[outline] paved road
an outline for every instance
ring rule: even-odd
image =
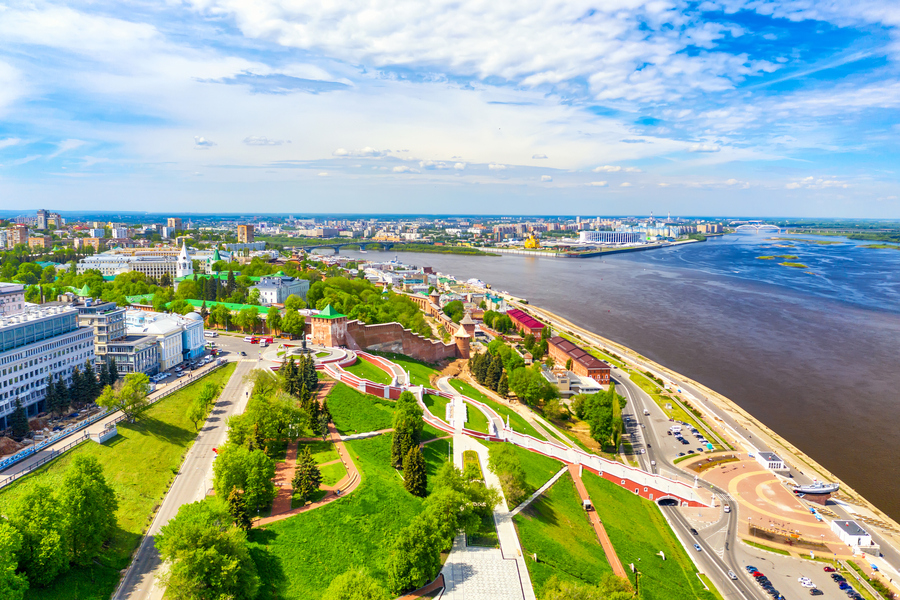
[[[701,529],[698,536],[691,533],[692,526],[684,517],[681,510],[675,507],[661,507],[673,528],[700,568],[712,581],[724,598],[764,599],[769,597],[762,591],[739,577],[743,564],[749,564],[736,554],[741,551],[736,541],[737,513],[721,513],[719,520]],[[615,369],[613,377],[618,389],[622,390],[628,401],[622,416],[629,415],[636,425],[632,430],[636,432],[642,442],[633,443],[636,449],[644,448],[646,453],[637,455],[643,469],[653,472],[685,475],[670,462],[671,452],[663,452],[664,444],[660,429],[667,428],[669,420],[656,403],[620,370]],[[735,504],[724,490],[715,489],[719,497],[730,504]],[[730,570],[738,574],[739,580],[731,580],[726,574]],[[691,547],[697,542],[704,551],[698,553]],[[645,409],[651,413],[648,417],[643,414]]]
[[[155,534],[175,516],[181,505],[201,500],[211,487],[212,466],[215,455],[212,449],[223,444],[226,439],[228,417],[243,411],[247,398],[248,386],[243,383],[243,377],[251,371],[257,361],[247,359],[241,360],[188,453],[184,462],[138,550],[120,588],[112,600],[160,600],[166,591],[154,581],[159,573],[160,561],[154,545]]]

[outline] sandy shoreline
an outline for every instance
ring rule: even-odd
[[[622,356],[625,362],[642,370],[650,369],[671,379],[683,382],[697,389],[719,409],[730,414],[737,423],[749,429],[782,458],[794,469],[821,479],[840,483],[841,489],[839,499],[853,504],[855,509],[870,512],[875,520],[884,522],[884,526],[869,522],[896,547],[900,547],[900,525],[893,519],[832,473],[727,397],[694,380],[641,355],[630,348],[585,329],[550,311],[527,303],[519,308],[530,310],[582,337],[586,341],[602,350],[606,348]],[[721,420],[701,402],[691,404],[703,414],[709,424],[722,429]]]

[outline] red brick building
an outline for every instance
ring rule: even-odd
[[[588,377],[603,385],[609,384],[610,378],[610,365],[598,359],[571,342],[559,336],[554,336],[548,340],[548,355],[554,359],[556,366],[565,366],[571,358],[572,365],[570,370],[580,377]]]
[[[545,324],[519,309],[510,309],[506,313],[510,318],[516,330],[520,332],[523,336],[530,334],[538,338],[540,337]]]

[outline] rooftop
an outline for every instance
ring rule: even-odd
[[[347,316],[337,312],[329,303],[325,308],[313,317],[319,318],[332,319],[340,318],[344,318]]]
[[[561,350],[575,361],[583,365],[588,369],[595,369],[610,370],[609,364],[593,356],[572,342],[560,336],[555,336],[548,340],[549,344],[555,346]]]
[[[870,534],[865,530],[855,521],[843,520],[845,521],[835,520],[834,523],[843,531],[849,535],[854,536],[867,536]]]
[[[519,309],[511,309],[506,313],[510,318],[515,320],[522,324],[522,325],[531,329],[542,329],[545,325],[530,315]]]
[[[774,453],[770,452],[758,452],[758,455],[766,461],[769,462],[783,462],[781,458]]]

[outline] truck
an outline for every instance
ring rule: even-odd
[[[645,408],[643,411],[643,413],[645,416],[649,416],[650,414],[650,413],[649,409]]]

